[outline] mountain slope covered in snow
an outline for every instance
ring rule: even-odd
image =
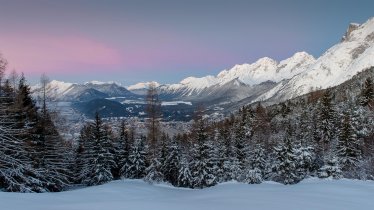
[[[114,82],[99,82],[97,81],[87,82],[83,84],[69,83],[53,80],[47,84],[47,92],[48,96],[55,100],[64,101],[88,101],[94,99],[99,99],[112,97],[133,98],[139,97],[137,95],[131,92],[121,85]],[[33,89],[36,95],[39,93],[40,85],[36,85]]]
[[[304,71],[292,78],[287,83],[279,84],[271,90],[261,96],[253,101],[267,100],[271,100],[275,102],[282,101],[296,97],[318,89],[324,89],[338,85],[350,79],[358,73],[373,66],[374,66],[374,18],[370,18],[366,23],[360,25],[356,24],[351,24],[341,42],[335,45],[329,49],[311,65]]]
[[[262,58],[251,64],[236,65],[230,69],[224,70],[215,76],[207,76],[199,78],[193,77],[184,78],[181,82],[174,84],[159,85],[159,90],[162,95],[167,98],[177,98],[183,100],[190,100],[207,101],[211,101],[212,94],[218,94],[222,93],[227,97],[227,101],[219,101],[223,103],[233,102],[247,98],[251,98],[250,102],[263,101],[268,101],[275,103],[296,97],[310,92],[314,90],[322,89],[338,85],[348,80],[358,73],[374,65],[374,18],[370,18],[366,23],[360,24],[351,24],[348,28],[346,33],[343,37],[341,42],[328,49],[323,55],[316,59],[312,56],[305,52],[298,52],[289,58],[279,62],[267,57]],[[262,90],[261,94],[250,94],[253,88],[266,81],[271,81],[277,84]],[[218,101],[218,97],[213,99]],[[136,91],[135,87],[132,91]]]

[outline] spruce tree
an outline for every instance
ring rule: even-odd
[[[360,99],[359,103],[363,106],[367,106],[373,102],[374,100],[374,85],[372,80],[369,76],[365,81],[365,82],[362,89],[361,94],[359,99]]]
[[[178,180],[180,165],[180,149],[174,137],[171,141],[168,141],[168,145],[167,148],[168,152],[164,162],[163,165],[163,172],[166,180],[172,184],[172,185],[177,186],[178,184]]]
[[[274,165],[273,166],[273,170],[276,172],[277,178],[279,181],[287,185],[288,184],[294,184],[300,181],[299,177],[297,175],[297,159],[295,147],[293,144],[292,139],[292,131],[290,125],[287,130],[287,133],[284,139],[284,142],[275,148],[275,154],[276,160]]]
[[[178,186],[181,187],[186,187],[193,188],[193,180],[194,182],[190,168],[190,164],[185,156],[182,156],[181,158],[179,171],[178,172]]]
[[[337,151],[336,152],[339,162],[343,170],[347,171],[354,170],[357,166],[361,155],[361,151],[359,149],[359,145],[356,133],[354,127],[353,127],[351,110],[346,110],[343,115],[342,118],[343,118],[338,139]]]
[[[244,175],[247,168],[248,152],[249,150],[248,146],[249,144],[247,132],[250,130],[249,126],[247,123],[247,114],[246,109],[242,108],[239,113],[240,113],[240,117],[238,118],[236,123],[235,126],[235,139],[234,143],[235,149],[235,155],[239,165],[238,172],[237,170],[238,175],[235,180],[242,181],[243,179],[243,175]]]
[[[336,119],[336,114],[333,103],[332,102],[332,94],[330,90],[326,90],[322,98],[319,102],[318,113],[318,117],[317,121],[318,121],[317,127],[318,131],[318,138],[319,144],[321,148],[321,152],[322,150],[325,156],[328,151],[329,151],[331,142],[335,139],[336,125],[335,127]]]
[[[321,178],[329,178],[338,179],[342,178],[342,173],[341,168],[337,159],[335,156],[330,156],[325,163],[325,165],[321,167],[318,171],[318,177]]]
[[[0,93],[0,172],[0,187],[6,191],[15,192],[43,192],[47,191],[44,187],[45,182],[41,171],[34,168],[26,147],[22,134],[26,132],[26,128],[18,126],[18,113],[14,109],[15,98],[10,96],[12,95],[7,93],[7,89],[2,89],[5,90]]]
[[[141,137],[141,138],[135,140],[134,144],[132,146],[129,156],[129,166],[127,170],[127,175],[126,173],[125,177],[133,179],[139,179],[144,177],[145,176],[145,172],[147,167],[146,156],[147,155],[145,145],[144,146],[145,141],[145,137]]]
[[[252,152],[250,157],[251,161],[251,166],[250,168],[259,172],[262,178],[265,176],[266,171],[267,167],[267,163],[265,154],[265,150],[264,150],[262,145],[261,144],[257,144],[254,148]]]

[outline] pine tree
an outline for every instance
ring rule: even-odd
[[[167,148],[168,152],[164,162],[163,165],[163,172],[166,180],[172,184],[172,185],[177,186],[178,184],[178,180],[180,165],[180,152],[179,147],[175,139],[173,138],[168,144]]]
[[[126,169],[128,165],[128,159],[131,147],[130,132],[130,130],[126,124],[125,121],[121,121],[119,128],[119,134],[115,143],[115,149],[114,147],[115,154],[115,158],[116,166],[117,166],[113,172],[114,177],[117,178],[121,178],[124,173],[122,172],[122,168]]]
[[[145,169],[145,174],[144,180],[149,183],[159,183],[165,180],[164,175],[162,171],[163,164],[162,163],[160,160],[160,158],[154,157],[151,161],[151,163],[149,167]]]
[[[2,89],[5,90],[0,93],[0,171],[0,188],[12,192],[43,192],[47,191],[44,187],[45,181],[43,180],[43,176],[40,171],[33,168],[32,161],[29,157],[28,153],[25,149],[25,143],[21,134],[25,132],[25,128],[19,126],[17,113],[12,108],[14,105],[14,98],[9,96],[12,94],[7,94],[6,89]]]
[[[92,169],[95,157],[96,153],[95,155],[94,144],[95,144],[93,134],[93,127],[91,124],[88,124],[84,125],[80,132],[80,135],[78,141],[78,147],[76,153],[76,161],[75,176],[76,178],[75,183],[80,183],[87,184],[89,181],[90,176]]]
[[[285,184],[294,184],[300,181],[299,177],[297,175],[297,160],[296,151],[292,141],[292,133],[290,125],[285,136],[283,144],[282,144],[275,148],[275,152],[276,160],[274,166],[273,164],[273,169],[276,173],[277,177],[278,180]]]
[[[147,155],[146,150],[144,143],[145,139],[144,137],[139,138],[141,139],[136,139],[133,145],[129,155],[129,167],[125,176],[128,178],[137,179],[143,178],[145,175],[145,171],[147,167],[146,156]]]
[[[319,103],[318,116],[318,122],[317,126],[318,132],[318,140],[320,144],[321,149],[325,154],[329,151],[329,147],[330,143],[334,140],[335,136],[336,128],[335,124],[336,120],[334,107],[332,103],[332,95],[330,90],[326,90],[322,98]]]
[[[40,160],[40,167],[45,171],[44,174],[45,178],[48,180],[46,188],[50,191],[61,191],[65,189],[69,186],[71,174],[69,170],[70,163],[68,159],[68,148],[64,141],[60,136],[49,114],[48,110],[44,110],[37,125],[37,126],[41,126],[37,129],[39,132],[39,141],[44,143],[40,145],[39,151],[42,155],[42,160]],[[42,108],[46,109],[46,107]]]
[[[127,127],[127,129],[122,129],[121,134],[121,139],[120,141],[124,144],[123,147],[123,151],[121,154],[121,159],[119,162],[119,176],[122,178],[129,178],[130,174],[129,169],[131,165],[130,159],[130,155],[134,145],[135,140],[134,137],[135,136],[134,131],[131,127]]]
[[[179,172],[178,173],[178,186],[181,187],[186,187],[193,188],[193,179],[191,171],[189,166],[190,166],[189,162],[188,162],[186,157],[184,156],[181,157]]]
[[[226,149],[226,155],[224,156],[228,157],[224,160],[223,166],[223,170],[225,175],[225,179],[224,181],[236,180],[241,177],[242,173],[240,161],[238,159],[237,151],[235,143],[235,129],[232,128],[230,133],[228,137],[225,141]]]
[[[362,106],[367,106],[373,102],[374,98],[374,85],[372,80],[369,76],[365,81],[365,82],[362,89],[360,97],[360,101],[359,101]]]
[[[326,162],[325,160],[325,165],[319,169],[318,173],[318,177],[321,178],[329,178],[338,179],[342,178],[342,172],[337,159],[336,157],[332,156]]]
[[[216,184],[217,182],[214,172],[215,170],[216,159],[213,155],[213,146],[211,142],[212,141],[208,141],[208,137],[206,131],[206,121],[201,117],[195,120],[197,130],[195,143],[192,149],[191,153],[192,159],[190,167],[192,173],[193,181],[193,188],[202,188],[212,186]]]
[[[192,159],[190,168],[192,173],[193,181],[193,188],[202,188],[212,186],[216,184],[216,179],[214,173],[214,166],[211,159],[210,158],[209,150],[211,149],[209,145],[205,143],[196,143],[191,151],[193,160]]]
[[[244,175],[243,174],[243,178],[242,182],[250,184],[260,184],[263,180],[262,172],[257,168],[253,169],[247,169]]]
[[[261,180],[265,175],[266,170],[267,166],[267,163],[265,154],[265,150],[263,148],[261,144],[257,144],[252,152],[250,157],[251,161],[251,170],[254,170],[260,174]]]
[[[297,150],[297,157],[298,163],[297,172],[298,176],[302,179],[312,174],[316,171],[315,160],[314,148],[310,146],[300,146]]]
[[[216,174],[217,182],[220,183],[226,181],[226,177],[224,165],[225,162],[228,158],[227,154],[227,150],[225,142],[225,140],[222,135],[218,129],[215,129],[214,132],[213,142],[216,146],[213,152],[217,162],[216,163],[217,166],[216,167],[215,176]]]
[[[338,140],[337,151],[336,153],[340,164],[343,170],[348,171],[352,170],[357,167],[361,155],[361,151],[359,149],[359,145],[356,133],[354,128],[352,124],[352,119],[351,110],[346,110],[348,111],[345,111],[342,117],[343,118]]]
[[[250,130],[250,125],[248,125],[247,117],[247,113],[245,109],[243,107],[239,112],[241,116],[240,117],[237,121],[235,127],[235,140],[234,144],[235,148],[235,155],[237,160],[239,164],[239,171],[237,171],[238,175],[235,180],[242,181],[243,179],[243,175],[244,175],[247,168],[248,153],[249,147],[248,149],[249,141],[248,141]]]
[[[99,185],[113,180],[112,169],[117,165],[114,161],[114,156],[111,149],[113,147],[109,128],[104,125],[98,113],[96,113],[94,122],[86,126],[83,135],[85,135],[80,137],[82,141],[80,145],[84,151],[81,157],[81,162],[83,165],[81,173],[82,182],[90,186],[95,185]]]

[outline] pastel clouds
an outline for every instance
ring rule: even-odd
[[[121,64],[121,56],[119,51],[101,42],[86,36],[58,36],[39,34],[16,33],[18,34],[0,34],[0,41],[1,51],[9,61],[10,67],[29,74],[38,74],[43,72],[52,73],[72,73],[77,70],[89,72],[94,69],[103,68],[118,68]]]

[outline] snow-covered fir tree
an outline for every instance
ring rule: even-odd
[[[172,184],[172,185],[177,186],[178,184],[178,180],[180,165],[180,150],[178,144],[175,139],[176,138],[172,138],[172,139],[168,141],[167,148],[167,155],[164,161],[163,166],[163,171],[165,178],[165,180]]]
[[[321,167],[318,171],[318,177],[321,178],[329,178],[338,179],[342,178],[342,173],[341,168],[339,164],[338,160],[335,156],[331,156],[325,161],[325,165]]]
[[[144,177],[145,175],[146,170],[147,166],[147,161],[146,159],[147,155],[145,143],[146,140],[144,136],[140,138],[136,139],[133,145],[132,146],[129,156],[129,166],[127,170],[127,175],[126,173],[125,177],[135,179],[139,179]]]
[[[144,180],[149,183],[159,183],[164,181],[165,180],[164,175],[162,171],[163,163],[162,163],[160,158],[156,157],[154,157],[151,161],[150,165],[145,169],[145,174]]]
[[[245,108],[242,108],[239,112],[240,117],[237,119],[235,127],[234,142],[234,150],[236,158],[238,162],[238,169],[236,169],[237,175],[235,179],[239,181],[241,181],[245,178],[242,176],[244,176],[248,167],[248,161],[249,143],[249,139],[251,135],[251,128],[249,123],[248,125],[248,121],[247,112]]]
[[[252,151],[250,157],[250,169],[255,171],[260,174],[259,175],[261,179],[262,180],[265,175],[268,163],[267,162],[265,154],[265,150],[264,150],[262,145],[261,144],[257,144]]]
[[[94,156],[92,164],[91,173],[89,174],[89,178],[88,185],[97,185],[105,183],[113,180],[112,169],[117,165],[114,161],[114,156],[111,151],[112,145],[112,140],[111,140],[109,128],[105,127],[102,122],[101,118],[100,118],[98,113],[96,113],[95,120],[93,124],[92,123],[93,129],[93,139],[94,143],[93,146]]]
[[[335,127],[336,119],[336,114],[333,103],[332,102],[333,97],[331,91],[327,89],[323,95],[323,96],[319,102],[318,107],[318,116],[317,120],[318,138],[319,146],[324,154],[327,154],[330,150],[329,146],[332,141],[334,141],[336,130],[336,125]]]
[[[296,152],[298,164],[297,171],[298,176],[302,179],[311,175],[314,175],[315,171],[316,173],[317,168],[315,164],[315,157],[314,148],[311,146],[307,146],[301,145],[297,150],[297,152]]]
[[[275,152],[275,161],[273,166],[272,167],[273,169],[276,173],[277,180],[285,184],[294,184],[300,181],[300,177],[298,177],[297,172],[297,167],[298,167],[296,150],[292,140],[292,133],[291,126],[289,126],[283,143],[282,143],[278,146],[274,148]]]
[[[341,126],[339,134],[337,147],[336,152],[338,159],[340,165],[344,171],[351,171],[357,168],[361,154],[361,152],[359,149],[359,144],[358,140],[352,120],[353,120],[352,115],[352,111],[349,109],[343,113]]]
[[[11,95],[12,89],[8,89],[8,91],[4,88],[0,87],[0,112],[0,183],[0,187],[6,191],[15,192],[45,192],[46,190],[44,187],[45,181],[42,176],[43,176],[42,171],[33,168],[32,160],[29,157],[28,151],[25,148],[24,141],[21,134],[26,132],[26,129],[18,126],[18,115],[12,108],[15,102],[13,97]],[[6,84],[5,87],[9,87]]]
[[[363,106],[373,106],[374,98],[374,85],[373,81],[369,76],[365,81],[365,82],[362,89],[359,99],[359,103]]]
[[[208,138],[206,128],[206,121],[202,118],[201,114],[195,121],[196,135],[195,143],[192,148],[191,155],[192,159],[190,163],[190,167],[193,179],[193,188],[202,188],[212,186],[218,182],[214,173],[217,161],[213,155],[213,147],[212,143]]]
[[[118,139],[116,142],[117,144],[115,149],[116,151],[116,158],[115,158],[117,166],[116,169],[116,177],[121,178],[125,178],[124,175],[125,175],[129,165],[129,156],[133,140],[130,138],[132,137],[131,130],[124,120],[122,120],[119,127],[119,134]]]
[[[180,167],[178,173],[178,186],[181,187],[188,187],[192,188],[193,186],[193,180],[194,182],[190,168],[190,164],[185,156],[182,156],[180,160],[180,164],[179,165]]]

